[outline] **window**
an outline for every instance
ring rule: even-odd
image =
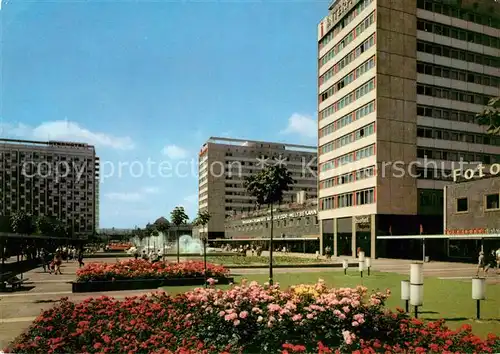
[[[417,41],[417,51],[447,57],[449,58],[463,60],[468,62],[480,64],[488,66],[496,67],[500,67],[500,60],[496,57],[474,53],[469,51],[464,51],[454,48],[438,44],[421,41]]]
[[[486,205],[486,210],[492,210],[497,209],[499,208],[500,196],[499,194],[489,194],[491,195],[486,195],[485,199]]]
[[[456,211],[459,212],[467,212],[468,210],[468,199],[466,198],[457,198]]]

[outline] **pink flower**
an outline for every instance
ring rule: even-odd
[[[234,320],[233,324],[234,326],[238,326],[240,324],[240,320],[236,319],[237,320]]]
[[[268,310],[271,312],[276,312],[281,310],[281,309],[280,305],[274,304],[269,304],[268,306]]]
[[[242,311],[239,315],[239,316],[241,319],[245,319],[248,315],[248,312],[246,311]]]
[[[352,344],[352,340],[351,333],[349,331],[345,330],[343,331],[342,332],[342,333],[345,343],[349,345]]]
[[[355,327],[359,326],[359,323],[357,321],[353,321],[352,324],[353,327]]]
[[[306,315],[307,319],[313,319],[314,317],[314,315],[310,313]]]
[[[297,314],[292,317],[292,321],[296,322],[301,320],[304,317],[300,314]]]

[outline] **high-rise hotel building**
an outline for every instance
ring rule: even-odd
[[[8,139],[0,139],[0,216],[2,224],[15,212],[23,211],[35,217],[40,216],[54,217],[73,230],[74,236],[83,237],[92,235],[99,226],[99,161],[94,146],[82,143],[51,141],[46,142]]]
[[[304,198],[317,198],[317,148],[313,146],[257,141],[216,137],[211,137],[202,147],[199,154],[199,211],[208,210],[211,216],[208,226],[208,236],[212,239],[225,237],[225,225],[226,217],[231,217],[238,213],[247,212],[255,209],[255,199],[247,194],[244,184],[245,177],[259,172],[267,165],[279,163],[287,167],[296,182],[290,191],[285,192],[283,203],[296,202],[297,192],[305,192]]]
[[[493,0],[336,0],[329,6],[329,14],[318,24],[318,105],[319,215],[323,245],[332,245],[336,255],[353,254],[359,246],[372,258],[399,252],[397,243],[376,242],[376,235],[407,235],[423,233],[442,233],[443,187],[447,183],[447,174],[461,161],[489,163],[500,162],[500,139],[485,135],[485,128],[474,123],[475,114],[483,110],[491,97],[500,95],[500,3]],[[435,162],[438,169],[430,168],[429,162]],[[426,161],[429,168],[423,171]]]

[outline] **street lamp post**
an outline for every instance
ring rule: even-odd
[[[205,287],[207,287],[207,244],[208,234],[205,229],[205,232],[203,238],[203,251],[204,269],[204,279]]]

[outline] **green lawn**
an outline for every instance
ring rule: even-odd
[[[471,282],[452,280],[443,280],[433,277],[426,277],[424,285],[424,304],[419,310],[421,319],[432,320],[443,318],[451,328],[456,328],[465,323],[471,324],[475,333],[483,337],[490,333],[500,334],[500,284],[487,284],[487,300],[482,302],[481,309],[483,320],[475,321],[476,307],[475,301],[471,300]],[[409,277],[392,273],[373,272],[369,277],[365,273],[362,279],[359,274],[352,271],[351,275],[346,276],[340,271],[331,270],[326,272],[275,274],[275,282],[279,282],[282,287],[287,287],[291,285],[305,283],[314,283],[321,277],[328,285],[338,287],[354,287],[361,284],[371,290],[381,289],[379,290],[391,289],[392,294],[388,301],[388,307],[392,309],[399,307],[404,308],[404,304],[400,299],[400,282]],[[239,282],[243,278],[263,283],[268,280],[268,276],[263,274],[255,275],[235,276],[235,282]],[[189,290],[193,287],[165,287],[164,290],[172,294],[181,293]],[[228,286],[221,286],[222,289]]]

